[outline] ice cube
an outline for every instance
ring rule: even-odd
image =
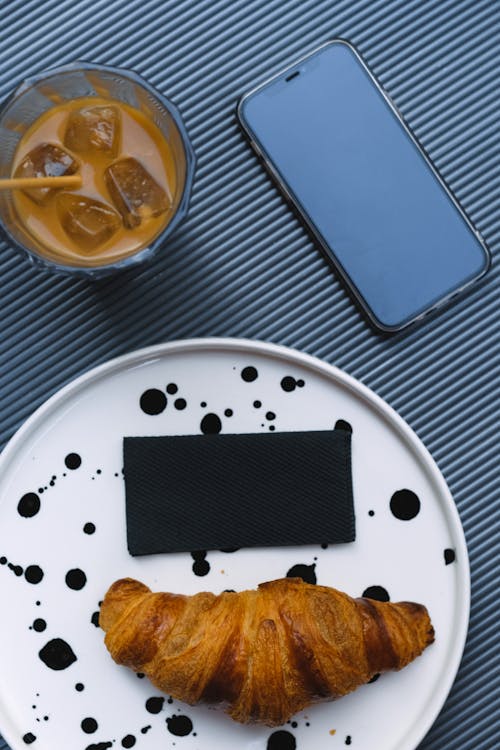
[[[117,106],[97,105],[82,108],[71,113],[68,119],[64,142],[67,147],[78,154],[83,154],[102,152],[112,157],[116,156],[119,147],[120,133],[120,114]]]
[[[128,157],[117,160],[105,170],[105,181],[113,203],[120,213],[126,227],[132,228],[136,227],[149,218],[158,216],[168,210],[171,204],[167,194],[138,160],[132,157]]]
[[[59,219],[64,230],[68,235],[83,251],[90,253],[98,249],[111,238],[121,225],[121,221],[117,212],[111,207],[101,202],[85,196],[68,193],[58,195],[57,202],[57,208]]]
[[[15,170],[14,177],[38,177],[72,175],[78,170],[78,162],[67,152],[58,145],[47,143],[42,143],[29,152],[23,159]],[[37,203],[43,205],[58,188],[49,188],[35,188],[23,189],[24,193]]]

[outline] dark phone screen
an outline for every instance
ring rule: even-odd
[[[374,82],[354,51],[346,43],[336,42],[323,47],[307,59],[243,100],[240,111],[243,122],[268,161],[273,165],[292,197],[350,280],[361,300],[383,328],[399,328],[483,273],[489,264],[487,252]]]

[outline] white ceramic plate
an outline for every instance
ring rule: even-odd
[[[469,607],[469,578],[467,552],[458,516],[446,484],[426,449],[398,415],[364,386],[338,370],[314,358],[278,346],[238,340],[204,339],[172,343],[139,351],[96,368],[57,393],[30,418],[3,451],[0,470],[0,582],[2,607],[0,649],[0,725],[5,738],[17,750],[31,743],[34,750],[98,750],[135,746],[139,750],[157,750],[171,747],[206,750],[313,750],[351,746],[357,750],[413,750],[432,724],[442,706],[456,674],[465,639]],[[286,574],[296,564],[309,576],[359,597],[370,585],[384,588],[393,600],[421,601],[428,607],[436,630],[436,643],[404,671],[388,674],[339,701],[316,706],[298,715],[281,730],[239,726],[218,710],[159,700],[146,704],[149,698],[161,696],[147,681],[111,661],[93,617],[109,584],[121,576],[133,576],[155,589],[189,594],[202,590],[244,589]],[[353,480],[357,526],[357,542],[339,546],[241,550],[234,553],[212,552],[196,562],[189,553],[132,558],[127,553],[121,443],[124,435],[200,434],[201,419],[208,414],[218,415],[224,432],[283,430],[330,429],[341,418],[353,427]],[[149,415],[140,408],[141,395],[150,388],[163,392],[169,403],[159,414]],[[391,511],[391,497],[403,489],[402,510],[420,510],[412,519],[402,520]],[[62,669],[49,668],[38,655],[41,650],[56,667],[78,658]]]

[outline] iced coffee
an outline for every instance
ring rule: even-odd
[[[96,266],[114,263],[146,247],[163,231],[174,213],[173,198],[176,192],[176,171],[173,153],[166,138],[152,120],[140,111],[123,102],[94,96],[64,102],[49,109],[32,124],[19,141],[13,162],[12,176],[21,177],[59,176],[81,174],[82,182],[80,189],[34,188],[14,191],[13,198],[17,219],[35,240],[47,259],[65,264]]]

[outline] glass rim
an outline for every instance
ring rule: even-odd
[[[0,103],[0,120],[13,102],[29,89],[54,76],[81,70],[112,73],[129,80],[145,89],[156,99],[169,114],[178,130],[183,146],[186,163],[186,172],[184,184],[177,208],[168,224],[147,246],[119,260],[96,266],[81,266],[62,263],[46,257],[27,247],[13,237],[0,214],[0,233],[7,243],[39,267],[73,276],[90,277],[127,269],[146,260],[149,256],[153,255],[159,243],[166,240],[186,217],[193,184],[196,164],[196,156],[188,133],[177,105],[168,97],[163,94],[140,74],[133,70],[104,64],[89,62],[82,59],[72,62],[43,69],[22,79]]]

